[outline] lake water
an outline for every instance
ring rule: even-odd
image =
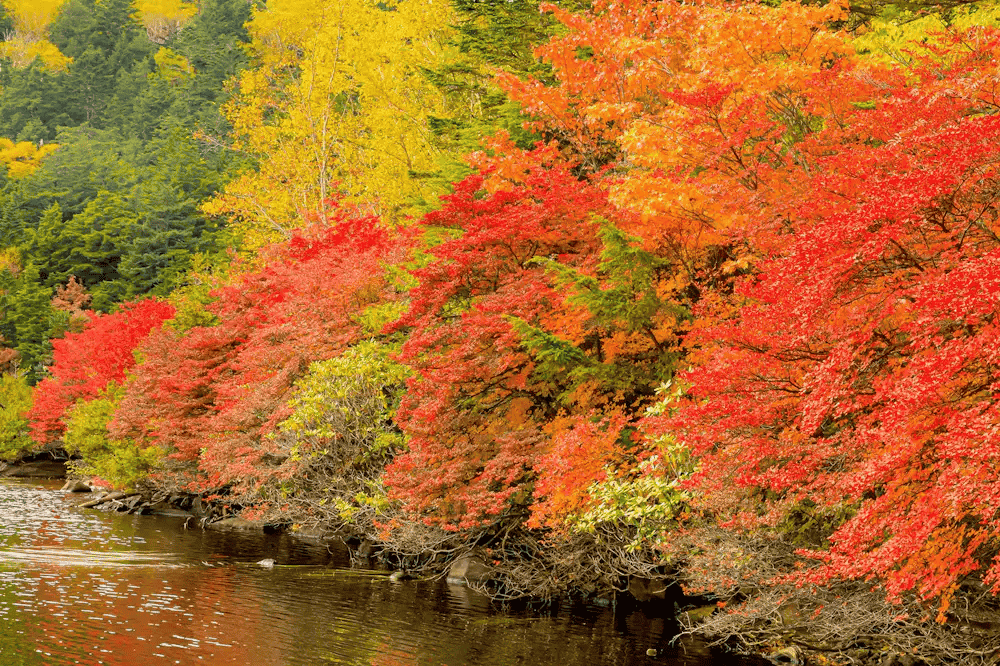
[[[253,535],[184,530],[182,518],[120,515],[76,507],[83,498],[62,493],[57,482],[0,481],[0,665],[114,665],[197,664],[255,666],[338,664],[381,666],[503,666],[560,665],[736,666],[749,663],[691,642],[671,646],[674,627],[669,618],[651,617],[640,611],[583,606],[547,614],[501,611],[475,592],[439,581],[390,582],[385,575],[350,569],[346,554],[285,535]],[[274,558],[279,566],[269,569],[254,564],[264,558]]]

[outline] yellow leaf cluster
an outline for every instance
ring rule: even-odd
[[[0,56],[10,59],[15,67],[25,67],[33,62],[36,58],[40,58],[47,69],[54,71],[65,71],[72,60],[61,53],[57,47],[46,39],[35,41],[27,40],[15,34],[11,39],[0,43]]]
[[[916,13],[891,5],[854,38],[853,44],[857,51],[876,61],[893,62],[908,65],[912,59],[912,46],[926,41],[928,35],[952,31],[958,31],[977,26],[988,26],[997,27],[1000,23],[1000,3],[995,0],[985,0],[957,8],[947,15],[939,13]]]
[[[11,247],[0,249],[0,272],[6,271],[16,275],[21,271],[21,264],[18,249]]]
[[[162,77],[168,81],[173,82],[190,77],[195,72],[187,58],[166,47],[161,47],[154,56],[154,61],[157,66],[157,73],[149,75]]]
[[[58,144],[47,144],[38,146],[30,142],[21,142],[15,143],[7,138],[0,138],[0,162],[6,166],[8,177],[15,179],[19,179],[29,175],[38,169],[43,158],[58,149]]]
[[[15,66],[24,67],[39,57],[50,70],[65,70],[71,61],[59,51],[57,47],[48,41],[48,27],[65,3],[65,0],[2,0],[2,4],[12,16],[15,29],[14,34],[0,44],[0,56],[10,59]]]
[[[67,0],[3,0],[3,5],[12,16],[17,34],[27,40],[38,41],[46,38],[48,27]]]
[[[256,12],[249,26],[257,67],[240,74],[237,94],[224,110],[234,129],[235,148],[257,159],[258,168],[237,179],[204,209],[210,214],[230,215],[248,247],[255,247],[311,220],[325,220],[335,198],[397,223],[412,211],[412,202],[436,194],[420,176],[435,170],[439,156],[431,143],[427,117],[444,114],[445,98],[424,80],[420,70],[437,62],[446,48],[451,13],[448,0],[426,0],[394,3],[371,0],[274,0]]]
[[[135,0],[134,5],[136,11],[135,15],[145,28],[149,39],[156,44],[163,44],[179,31],[198,11],[197,6],[193,3],[180,0]]]

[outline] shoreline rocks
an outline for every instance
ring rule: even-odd
[[[226,532],[265,534],[286,530],[291,534],[307,538],[348,542],[348,536],[341,534],[334,539],[333,534],[319,526],[304,530],[295,526],[258,523],[232,514],[227,515],[221,502],[209,502],[196,493],[141,492],[95,492],[92,483],[78,479],[68,479],[61,490],[69,494],[95,494],[78,498],[80,508],[97,508],[124,513],[187,517],[184,528]],[[757,653],[764,663],[803,666],[831,663],[835,655],[864,666],[922,666],[925,662],[894,644],[874,645],[851,644],[846,646],[816,647],[808,642],[810,635],[808,630],[770,643],[768,649]],[[627,588],[628,596],[611,595],[613,600],[600,605],[616,605],[623,601],[626,608],[641,607],[656,614],[667,614],[684,618],[689,627],[700,625],[719,613],[721,605],[711,604],[712,598],[695,598],[684,595],[665,573],[661,578],[656,571],[650,578],[634,576],[620,582],[619,591]],[[447,560],[441,559],[430,577],[444,573],[447,584],[481,590],[498,584],[497,580],[502,578],[482,549],[469,544],[466,551],[446,565]],[[383,545],[352,536],[356,545],[352,558],[367,561],[378,556],[380,566],[395,569],[388,577],[389,581],[400,583],[414,577],[408,567],[413,565],[421,575],[420,563],[413,564],[383,549]],[[0,477],[27,479],[66,478],[66,461],[48,458],[12,464],[0,463]],[[792,625],[808,624],[793,603],[784,603],[780,609],[780,622]],[[274,566],[273,560],[262,560],[256,564],[266,570]],[[986,635],[985,627],[976,626],[968,631],[980,630]],[[990,622],[988,626],[993,631],[1000,623]],[[600,589],[587,595],[601,594]]]
[[[461,556],[454,561],[449,568],[446,578],[446,583],[454,585],[474,585],[483,583],[490,579],[491,570],[481,555],[473,552]]]

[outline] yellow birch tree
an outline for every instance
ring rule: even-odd
[[[0,137],[0,163],[6,166],[8,176],[13,179],[20,179],[32,174],[41,166],[41,162],[45,157],[58,149],[58,144],[51,144],[37,145],[31,142],[15,142],[9,139]],[[0,270],[2,270],[3,263],[0,261]]]
[[[37,57],[41,58],[47,67],[54,70],[65,69],[71,60],[64,55],[48,39],[48,28],[66,0],[1,0],[4,6],[12,16],[14,24],[14,34],[4,36],[4,41],[0,45],[0,55],[11,59],[15,66],[20,67],[28,65]]]
[[[198,11],[197,6],[193,3],[180,0],[135,0],[133,4],[136,10],[136,15],[146,30],[148,38],[156,44],[163,45],[183,27]]]
[[[211,215],[228,215],[249,249],[286,234],[306,220],[324,220],[337,197],[397,224],[405,218],[416,201],[434,197],[434,186],[421,176],[437,169],[439,155],[433,146],[427,116],[446,116],[446,98],[426,81],[421,71],[440,61],[448,47],[450,9],[448,0],[273,0],[257,12],[249,25],[257,66],[241,74],[236,95],[224,109],[234,129],[234,148],[251,156],[259,165],[235,180],[204,209]]]

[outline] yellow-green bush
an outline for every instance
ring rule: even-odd
[[[25,415],[31,405],[32,391],[24,377],[12,375],[2,375],[0,379],[0,459],[11,461],[17,458],[20,453],[30,448],[32,443],[28,435],[28,421]]]
[[[141,447],[131,440],[114,439],[109,436],[107,426],[123,393],[122,387],[112,383],[94,400],[77,402],[68,412],[65,446],[69,454],[76,454],[81,457],[71,463],[73,470],[83,476],[97,476],[117,487],[133,487],[147,476],[163,456],[158,447]]]

